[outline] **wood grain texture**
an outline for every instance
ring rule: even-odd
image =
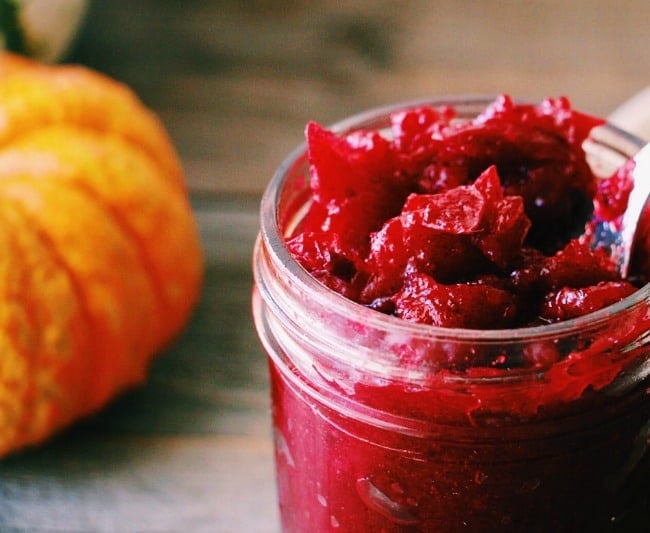
[[[624,0],[615,4],[608,0],[486,0],[324,1],[248,0],[96,0],[91,3],[87,21],[68,60],[94,67],[129,84],[163,119],[178,148],[186,170],[207,259],[206,282],[199,306],[185,333],[153,364],[148,384],[121,397],[103,411],[41,447],[0,462],[0,531],[158,531],[278,532],[273,472],[266,362],[250,317],[250,256],[256,232],[259,195],[282,158],[302,140],[303,127],[310,118],[328,124],[354,112],[395,101],[437,95],[508,92],[519,98],[535,99],[566,94],[584,111],[605,115],[650,83],[650,47],[645,45],[650,34],[650,1]]]
[[[105,435],[77,430],[68,438],[60,440],[30,457],[9,461],[2,465],[2,481],[0,489],[0,529],[4,531],[51,532],[131,531],[182,532],[186,531],[211,532],[215,531],[232,532],[253,531],[262,533],[277,531],[275,503],[269,481],[272,477],[271,449],[267,442],[244,438],[157,435],[153,437],[114,434]]]
[[[302,139],[303,128],[309,118],[329,123],[367,108],[392,102],[435,95],[511,93],[514,97],[537,100],[548,96],[568,95],[580,110],[605,115],[649,83],[650,59],[650,1],[624,0],[615,4],[608,0],[435,0],[376,1],[196,0],[191,2],[149,0],[92,2],[87,25],[71,59],[92,65],[128,82],[163,116],[181,152],[194,190],[259,194],[283,156]]]

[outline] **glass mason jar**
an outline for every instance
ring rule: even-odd
[[[258,332],[269,357],[277,480],[283,530],[290,532],[362,531],[647,531],[650,525],[650,309],[650,284],[609,308],[579,318],[549,325],[506,330],[448,329],[406,322],[353,303],[317,282],[291,256],[283,243],[304,214],[309,200],[306,152],[303,144],[286,159],[270,182],[261,203],[261,229],[254,252],[253,314]],[[609,174],[640,148],[642,142],[608,125],[595,130],[586,145],[590,163],[598,173]],[[523,353],[540,361],[534,368],[457,373],[444,370],[445,356],[463,351],[473,354],[486,350],[511,356]],[[342,135],[356,129],[384,129],[390,112],[423,104],[455,106],[460,116],[475,117],[491,100],[463,98],[405,104],[371,111],[336,124],[332,129]],[[406,349],[421,364],[406,367],[399,362]]]

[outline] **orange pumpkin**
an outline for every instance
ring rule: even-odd
[[[161,122],[125,85],[81,66],[48,66],[6,53],[0,53],[0,455],[43,441],[58,430],[102,407],[118,393],[143,381],[151,358],[170,342],[186,323],[199,295],[203,270],[201,248],[178,157]]]

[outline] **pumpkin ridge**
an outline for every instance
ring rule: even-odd
[[[55,187],[46,180],[27,180],[18,178],[0,180],[0,194],[20,205],[28,212],[31,223],[47,236],[53,251],[60,247],[63,252],[59,257],[81,290],[81,296],[89,316],[89,325],[93,331],[95,377],[106,377],[96,395],[105,401],[116,391],[143,381],[144,369],[142,362],[152,349],[153,333],[157,328],[148,309],[152,297],[149,280],[133,266],[133,245],[113,225],[103,220],[103,232],[110,228],[112,243],[122,248],[118,249],[105,242],[95,241],[92,247],[92,256],[88,254],[81,255],[77,247],[83,242],[89,251],[92,238],[86,235],[79,241],[79,235],[65,233],[67,220],[63,221],[63,230],[51,227],[55,219],[49,218],[47,223],[41,217],[53,216],[50,211],[39,209],[37,200],[42,200],[42,196],[35,199],[34,194],[43,194],[54,191],[58,203],[72,200],[72,209],[78,217],[86,209],[90,210],[87,220],[79,220],[78,224],[86,230],[98,231],[93,226],[101,220],[97,218],[96,206],[80,201],[81,193],[64,187]],[[114,260],[116,252],[119,256],[126,252],[129,263],[122,265]],[[137,284],[143,281],[149,294],[141,292],[144,287]],[[72,236],[75,240],[64,245],[62,239],[68,239]],[[130,302],[122,307],[119,303],[123,301]],[[122,267],[116,270],[115,263]]]
[[[88,186],[88,184],[80,180],[73,179],[65,183],[69,186],[75,189],[85,196],[92,202],[111,219],[118,229],[129,242],[131,242],[147,279],[157,305],[158,313],[158,319],[163,325],[165,331],[170,328],[166,319],[165,312],[168,302],[164,294],[162,286],[162,280],[157,279],[156,270],[151,259],[143,248],[143,241],[125,219],[125,218],[115,206],[108,205],[97,191]],[[151,350],[152,354],[161,348],[162,342],[160,339],[156,339]]]
[[[179,193],[165,180],[161,178],[146,153],[119,137],[61,125],[57,125],[38,130],[17,140],[0,152],[0,179],[17,174],[31,176],[35,179],[50,179],[82,189],[94,200],[98,207],[114,218],[136,245],[160,303],[160,315],[165,324],[159,347],[165,346],[186,319],[187,314],[196,302],[197,294],[188,299],[188,287],[199,287],[202,274],[200,248],[180,261],[169,254],[183,243],[198,242],[198,232],[187,196]]]
[[[0,387],[1,398],[0,399],[0,454],[4,454],[16,446],[23,446],[25,443],[20,429],[27,425],[26,420],[30,414],[28,399],[30,395],[28,391],[24,391],[18,396],[15,389],[2,383]],[[8,351],[3,351],[3,360],[7,361],[11,356],[14,360],[23,361],[26,353],[16,348],[14,340],[9,337],[11,336],[0,331],[0,346],[5,346]],[[4,344],[2,337],[6,337],[9,344]],[[26,384],[24,388],[29,389],[31,384]]]
[[[52,428],[61,427],[75,417],[72,398],[67,400],[64,393],[51,400],[48,406],[50,413],[45,420],[37,420],[37,402],[45,401],[36,381],[39,364],[41,371],[51,370],[52,354],[48,353],[48,346],[43,334],[42,324],[37,320],[40,315],[37,305],[39,295],[33,292],[38,288],[33,286],[34,280],[28,277],[34,272],[22,270],[20,292],[30,297],[21,301],[27,305],[26,311],[35,327],[37,349],[30,358],[29,392],[25,400],[25,415],[15,429],[17,438],[21,441],[13,443],[18,446],[37,443],[47,437]],[[84,334],[90,322],[89,315],[83,304],[82,291],[60,257],[58,252],[49,239],[37,226],[30,223],[22,229],[9,235],[18,257],[25,258],[26,246],[30,246],[32,250],[35,242],[40,244],[39,250],[47,253],[47,257],[65,279],[75,298],[78,312],[75,317],[82,322],[74,331],[83,335],[74,337],[79,346],[88,345],[88,335]],[[64,377],[68,382],[72,379],[73,393],[81,394],[76,403],[80,400],[88,402],[88,392],[84,392],[85,384],[90,382],[88,375],[79,375],[79,369],[89,371],[90,365],[83,359],[70,357],[62,363],[57,352],[61,368],[54,368],[55,377]],[[0,223],[6,228],[20,228],[23,222],[32,222],[26,210],[5,200],[0,213]],[[26,231],[30,233],[32,240],[26,237]]]
[[[14,285],[21,285],[15,281],[16,271],[5,260],[4,269],[0,268],[0,294],[4,300],[3,307],[0,311],[0,352],[3,356],[0,360],[0,453],[4,453],[17,441],[22,442],[23,428],[29,424],[30,411],[29,406],[33,384],[27,376],[31,376],[30,370],[33,366],[32,349],[24,344],[25,336],[16,331],[21,325],[26,326],[30,333],[36,330],[25,302],[19,298],[20,288]],[[9,227],[4,220],[0,210],[0,245],[2,252],[11,254],[17,247],[11,231],[2,230]],[[11,370],[20,372],[20,363],[23,363],[23,380],[11,379]],[[18,306],[22,312],[9,312]]]
[[[5,145],[14,138],[19,137],[36,128],[53,123],[74,123],[81,127],[101,131],[113,131],[129,141],[138,145],[151,156],[164,174],[181,189],[185,188],[182,166],[160,119],[143,105],[132,90],[125,85],[104,75],[78,65],[62,65],[52,66],[40,65],[36,68],[17,68],[7,76],[0,78],[0,145]]]
[[[24,346],[19,340],[21,336],[14,331],[10,332],[4,327],[12,327],[11,322],[7,321],[2,327],[3,340],[10,344],[9,349],[18,355],[20,359],[26,363],[26,376],[24,380],[24,389],[17,399],[15,390],[5,388],[6,383],[0,383],[0,396],[5,403],[9,397],[21,408],[12,426],[0,428],[0,454],[5,451],[6,445],[3,441],[8,438],[17,442],[21,445],[26,443],[26,436],[30,431],[35,397],[37,393],[35,384],[32,378],[37,361],[33,346]],[[30,299],[23,298],[29,284],[24,269],[11,268],[17,265],[9,263],[13,276],[17,276],[14,287],[10,281],[2,293],[3,306],[7,306],[7,301],[20,306],[24,320],[29,330],[30,342],[39,346],[41,339],[35,312],[35,303]],[[4,230],[5,242],[9,248],[10,256],[19,257],[22,250],[18,241],[14,226],[10,222],[7,212],[7,205],[0,212],[0,231]],[[7,353],[3,352],[2,363],[7,364]],[[16,318],[16,313],[12,313],[12,318]],[[3,286],[0,280],[0,288]],[[9,430],[10,436],[6,435]]]

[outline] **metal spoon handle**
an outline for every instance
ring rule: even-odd
[[[607,117],[608,121],[623,130],[633,134],[646,141],[650,141],[650,85],[637,93],[621,104]]]
[[[633,181],[633,188],[630,194],[627,208],[623,216],[621,233],[623,242],[626,249],[620,258],[620,271],[623,277],[627,277],[634,246],[635,236],[638,228],[639,222],[650,200],[650,143],[644,146],[634,157],[634,167],[632,171]]]

